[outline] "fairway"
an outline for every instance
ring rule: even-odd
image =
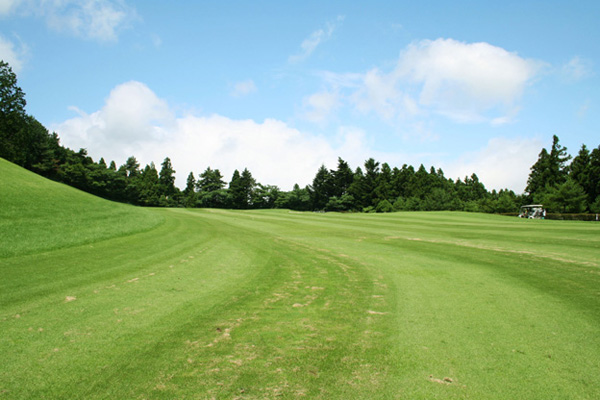
[[[0,270],[0,399],[54,398],[87,399],[268,399],[272,398],[367,399],[591,399],[600,398],[600,227],[598,223],[530,220],[492,215],[445,212],[374,214],[298,213],[285,210],[247,211],[167,209],[142,209],[104,201],[24,172],[18,179],[30,186],[55,191],[54,215],[45,208],[44,194],[22,193],[22,184],[10,186],[2,175],[2,202],[8,204],[5,195],[15,196],[10,207],[2,207]],[[65,220],[63,210],[78,205],[77,221]],[[27,206],[19,209],[23,196],[28,198]],[[30,228],[44,214],[44,223]],[[2,164],[3,173],[13,166]]]

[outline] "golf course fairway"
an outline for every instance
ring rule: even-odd
[[[494,215],[451,212],[412,212],[380,214],[301,213],[284,210],[238,211],[206,209],[147,209],[109,202],[42,178],[0,159],[0,399],[596,399],[600,396],[600,223],[532,220]]]

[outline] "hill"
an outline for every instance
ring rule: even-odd
[[[3,237],[0,243],[0,258],[18,255],[38,253],[44,251],[88,243],[150,229],[161,222],[162,218],[149,210],[104,200],[66,185],[51,181],[0,158],[0,231]]]

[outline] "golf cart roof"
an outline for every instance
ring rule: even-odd
[[[543,208],[543,205],[539,204],[534,204],[532,205],[524,205],[520,207],[522,208]]]

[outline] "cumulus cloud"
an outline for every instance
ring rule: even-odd
[[[103,107],[98,111],[88,114],[74,107],[71,108],[78,113],[78,117],[70,119],[56,127],[56,131],[61,133],[61,138],[67,146],[87,148],[91,150],[90,154],[98,154],[102,156],[110,154],[119,159],[126,155],[133,155],[138,148],[146,143],[164,140],[169,130],[175,123],[175,118],[166,103],[160,99],[145,85],[139,82],[132,81],[120,85],[112,90]]]
[[[253,80],[249,79],[244,81],[238,82],[235,84],[231,93],[231,96],[238,98],[238,97],[242,97],[257,91],[256,85]]]
[[[0,37],[0,59],[8,63],[11,67],[13,71],[17,74],[21,71],[28,51],[27,47],[22,43],[17,44],[1,36]]]
[[[284,190],[290,190],[296,182],[302,186],[311,183],[321,163],[335,169],[339,155],[353,167],[361,166],[369,156],[393,166],[400,166],[405,163],[416,166],[430,162],[437,167],[442,167],[448,177],[462,178],[475,172],[488,189],[510,188],[517,191],[524,190],[529,169],[543,145],[539,140],[494,138],[480,151],[464,155],[455,161],[436,160],[436,155],[416,152],[404,153],[394,150],[376,151],[367,133],[362,129],[351,126],[340,126],[332,137],[328,138],[302,131],[276,119],[266,119],[262,121],[232,119],[221,115],[176,115],[172,107],[143,83],[132,81],[117,86],[110,93],[101,109],[90,114],[73,107],[76,116],[49,128],[58,133],[64,145],[74,149],[85,148],[96,161],[102,156],[108,161],[113,160],[120,166],[132,154],[143,165],[153,162],[159,165],[165,157],[170,157],[177,173],[177,185],[184,187],[186,178],[190,171],[197,175],[208,167],[219,169],[228,181],[235,169],[248,168],[260,183],[277,185]]]
[[[51,29],[58,31],[65,31],[76,36],[105,42],[116,41],[118,37],[118,32],[132,20],[136,18],[135,10],[122,1],[102,0],[0,0],[0,14],[18,13],[24,16],[32,15],[43,18]]]
[[[353,160],[361,159],[368,150],[363,142],[364,136],[355,130],[341,129],[334,145],[323,137],[299,131],[278,120],[267,119],[262,122],[250,120],[234,120],[220,115],[202,116],[193,115],[175,116],[168,104],[141,82],[127,82],[113,89],[100,110],[89,114],[74,108],[78,115],[51,128],[58,133],[63,144],[74,149],[86,148],[96,160],[100,157],[122,164],[128,156],[133,155],[144,165],[153,161],[158,164],[166,157],[170,157],[176,170],[178,185],[184,186],[188,172],[193,171],[196,175],[208,167],[219,168],[228,180],[235,169],[248,168],[259,182],[277,185],[287,190],[295,183],[302,185],[309,184],[321,163],[325,163],[333,168],[339,154]]]
[[[291,63],[297,63],[302,61],[309,57],[321,43],[329,39],[332,35],[334,31],[345,18],[342,16],[338,16],[334,22],[327,22],[325,29],[319,29],[313,32],[301,43],[299,52],[289,57],[288,60]]]
[[[526,87],[534,81],[544,64],[535,60],[525,59],[514,53],[487,43],[466,43],[448,39],[424,40],[410,44],[401,54],[394,68],[389,71],[374,68],[364,73],[351,73],[337,74],[330,72],[322,74],[323,80],[333,87],[342,88],[346,104],[364,113],[373,112],[387,120],[434,114],[441,115],[453,121],[461,123],[486,122],[495,125],[510,122],[517,114],[519,101]]]
[[[534,77],[541,66],[539,62],[521,58],[516,54],[486,43],[464,43],[449,39],[438,39],[434,41],[425,40],[411,45],[402,53],[395,72],[400,78],[419,85],[419,103],[442,113],[461,119],[480,114],[485,111],[497,107],[511,107],[521,96],[525,87]]]
[[[475,152],[464,154],[457,160],[446,163],[442,166],[446,176],[461,179],[474,173],[478,176],[479,180],[484,183],[488,190],[494,189],[498,190],[508,188],[513,190],[518,194],[523,193],[527,183],[529,169],[536,161],[543,144],[541,140],[533,138],[518,138],[512,139],[499,137],[490,139],[486,146]]]

